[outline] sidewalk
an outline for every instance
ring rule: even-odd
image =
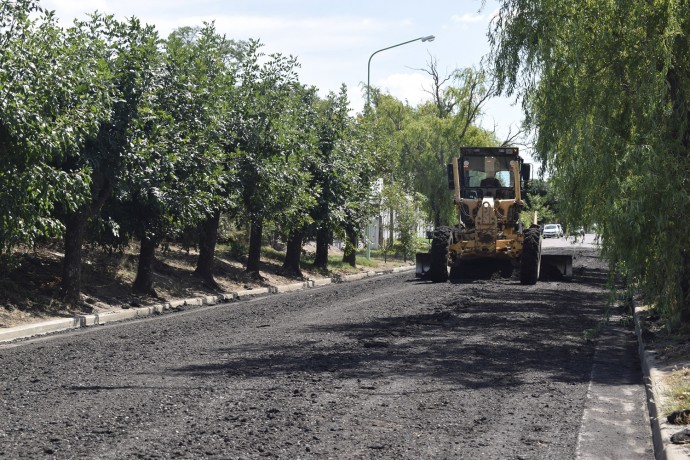
[[[645,386],[642,382],[642,373],[640,364],[637,360],[637,339],[634,333],[620,321],[620,316],[611,316],[598,336],[580,428],[576,456],[577,460],[601,460],[605,459],[646,460],[653,458],[653,447]]]
[[[690,428],[688,425],[675,425],[668,423],[665,415],[660,412],[664,404],[666,388],[663,380],[680,364],[665,365],[661,364],[657,357],[658,352],[652,349],[645,343],[643,330],[640,319],[644,309],[636,306],[634,315],[635,323],[635,328],[638,344],[638,350],[644,375],[644,381],[647,391],[647,402],[652,430],[655,458],[659,460],[685,460],[690,459],[690,444],[673,444],[670,437],[686,428]],[[690,355],[682,366],[690,368]]]

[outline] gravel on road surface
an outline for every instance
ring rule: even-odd
[[[596,343],[587,335],[602,319],[607,302],[607,271],[593,249],[577,248],[573,282],[548,281],[525,287],[516,279],[492,279],[433,284],[416,280],[410,272],[176,313],[145,320],[108,325],[0,347],[2,415],[0,419],[0,458],[395,458],[399,459],[444,458],[559,459],[574,458]]]

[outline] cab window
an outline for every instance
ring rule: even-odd
[[[510,158],[487,156],[474,157],[470,156],[466,156],[462,161],[463,181],[465,187],[481,187],[481,181],[489,177],[494,177],[499,180],[502,187],[512,187],[514,183],[514,177],[510,165]]]

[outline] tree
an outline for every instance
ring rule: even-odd
[[[281,211],[276,213],[273,220],[278,223],[286,236],[286,254],[282,269],[287,273],[301,277],[301,257],[304,238],[310,227],[315,223],[312,214],[322,193],[322,187],[315,177],[320,152],[318,134],[321,122],[321,113],[322,101],[318,98],[316,87],[302,87],[292,102],[300,107],[295,113],[300,115],[295,125],[299,128],[297,135],[302,139],[300,143],[302,147],[296,152],[295,159],[300,162],[296,169],[303,174],[294,174],[290,186],[282,188],[286,193]]]
[[[102,222],[107,223],[112,233],[117,232],[116,245],[135,237],[140,241],[139,264],[132,288],[135,293],[156,296],[153,284],[153,265],[156,247],[166,239],[174,239],[186,229],[195,226],[212,214],[218,202],[219,192],[227,181],[227,169],[221,166],[223,129],[220,117],[227,109],[226,89],[232,86],[232,79],[225,62],[227,52],[225,39],[217,34],[212,23],[200,28],[175,31],[165,42],[160,42],[152,30],[150,53],[142,53],[140,47],[134,47],[140,54],[135,53],[130,68],[146,70],[135,81],[145,86],[132,89],[138,97],[133,108],[136,114],[127,126],[127,147],[120,178],[111,199],[101,213]],[[101,241],[112,241],[112,234],[105,238],[101,235]],[[203,279],[213,285],[213,279]]]
[[[154,294],[151,274],[155,248],[164,238],[173,238],[184,229],[219,215],[218,208],[224,197],[222,192],[227,181],[229,169],[222,166],[224,139],[224,115],[229,109],[228,91],[233,87],[234,77],[227,64],[229,44],[225,38],[217,33],[214,24],[207,24],[197,29],[182,29],[171,34],[166,41],[161,76],[156,95],[156,104],[153,108],[151,124],[142,126],[140,142],[136,145],[142,162],[133,166],[132,186],[126,193],[130,207],[138,217],[133,228],[141,243],[138,272],[133,286],[135,293]],[[197,274],[209,285],[215,287],[211,272],[198,270]],[[215,247],[215,239],[210,243]]]
[[[690,44],[687,39],[690,33],[689,1],[685,0],[606,2],[573,1],[567,4],[550,0],[504,0],[491,32],[492,57],[501,92],[522,97],[528,124],[537,131],[536,153],[551,174],[557,193],[564,198],[559,204],[561,214],[571,226],[588,225],[596,222],[602,238],[602,252],[614,267],[622,267],[629,281],[639,286],[651,302],[656,302],[670,326],[690,321],[690,253],[683,223],[690,208],[690,191],[687,180],[690,169]]]
[[[317,201],[310,211],[311,216],[316,230],[316,249],[314,265],[326,270],[328,261],[328,249],[333,233],[344,220],[343,207],[347,185],[349,177],[348,171],[358,167],[356,163],[348,163],[345,159],[344,145],[352,134],[351,130],[352,120],[348,114],[349,106],[346,87],[342,85],[338,94],[330,92],[325,100],[317,102],[316,136],[317,150],[309,167],[312,177],[311,185],[319,190]]]
[[[227,39],[218,33],[213,23],[205,23],[203,27],[186,27],[175,30],[166,40],[166,77],[164,81],[164,96],[160,99],[166,104],[166,112],[171,114],[175,125],[181,134],[175,141],[178,152],[173,161],[177,165],[174,177],[179,185],[169,191],[177,195],[173,202],[187,204],[181,209],[187,209],[181,227],[186,225],[197,228],[199,232],[199,255],[194,273],[208,286],[216,288],[217,284],[213,277],[213,264],[221,211],[230,207],[236,196],[228,190],[228,184],[235,178],[234,164],[225,162],[224,148],[226,133],[226,119],[234,93],[236,62],[234,58],[236,51],[242,44]]]
[[[234,105],[233,101],[237,96],[238,75],[239,61],[250,46],[249,42],[228,40],[223,37],[223,46],[218,49],[224,57],[225,67],[219,69],[226,75],[225,84],[219,87],[221,93],[215,93],[214,97],[216,102],[222,102],[223,110],[215,115],[215,124],[219,126],[219,133],[223,133],[223,139],[216,140],[220,145],[221,149],[220,153],[219,172],[224,179],[217,183],[221,186],[216,191],[210,208],[206,210],[206,215],[198,225],[199,255],[194,273],[208,285],[214,287],[218,286],[213,278],[213,266],[220,222],[222,213],[229,218],[235,218],[241,212],[241,206],[239,198],[239,182],[234,148],[235,144],[231,142],[232,147],[228,147],[227,137],[230,135],[228,131],[229,122],[236,113],[232,108]],[[186,36],[195,31],[190,29],[180,31]],[[190,36],[187,40],[194,40],[195,36]]]
[[[526,204],[520,216],[520,219],[527,229],[533,223],[535,211],[537,214],[537,219],[539,224],[561,222],[558,204],[560,200],[558,196],[554,193],[554,189],[549,180],[537,179],[529,181],[529,188],[524,191],[522,197]]]
[[[335,214],[342,217],[340,228],[344,231],[346,243],[343,257],[343,261],[354,267],[356,263],[356,252],[361,233],[374,211],[374,185],[378,171],[375,145],[366,119],[360,118],[350,125],[350,133],[342,138],[338,145],[339,155],[342,170],[339,174],[339,185],[341,200],[339,208],[344,211]]]
[[[66,31],[58,26],[52,13],[42,10],[34,0],[0,2],[0,123],[0,251],[7,253],[18,244],[32,245],[42,238],[61,236],[64,228],[56,211],[56,206],[68,211],[77,209],[90,200],[91,175],[88,166],[76,165],[72,168],[60,168],[61,164],[77,154],[89,137],[96,135],[100,122],[109,116],[110,83],[98,52],[100,45],[78,30]],[[87,50],[86,43],[94,48]]]
[[[556,222],[556,216],[553,210],[549,207],[546,197],[537,193],[527,193],[525,199],[526,205],[520,216],[520,220],[527,229],[533,224],[534,214],[536,211],[537,215],[537,221],[540,223],[545,223]]]
[[[380,167],[388,181],[383,181],[392,187],[394,181],[400,181],[403,190],[409,195],[420,193],[425,197],[424,204],[430,220],[436,226],[452,223],[454,216],[453,204],[447,187],[446,166],[459,147],[470,145],[499,145],[494,135],[475,126],[483,105],[493,93],[494,89],[484,72],[472,69],[458,69],[443,78],[438,71],[436,61],[432,58],[425,70],[431,77],[432,85],[428,92],[433,99],[415,108],[409,107],[389,96],[374,92],[374,101],[379,153],[384,162]],[[393,218],[390,223],[394,227]]]
[[[93,14],[88,21],[77,22],[70,31],[73,37],[85,37],[79,41],[72,39],[81,59],[75,61],[75,67],[91,64],[93,77],[108,83],[110,90],[106,93],[109,97],[109,116],[99,120],[98,132],[88,138],[77,154],[66,156],[59,166],[65,172],[80,170],[88,171],[90,182],[90,192],[87,201],[75,208],[67,208],[62,212],[65,229],[65,257],[63,266],[62,289],[65,300],[73,303],[79,300],[81,288],[81,250],[86,222],[97,214],[121,179],[127,176],[124,171],[127,165],[126,157],[132,153],[134,125],[142,122],[141,114],[147,110],[157,69],[158,53],[158,35],[151,26],[142,26],[136,18],[132,18],[126,23],[118,22],[111,17]]]
[[[451,223],[455,217],[447,186],[447,165],[460,146],[481,145],[489,146],[498,144],[496,139],[484,130],[478,129],[475,125],[485,103],[493,94],[494,89],[484,72],[469,68],[457,69],[446,77],[441,77],[438,71],[436,61],[431,58],[426,71],[432,78],[432,86],[428,92],[432,95],[432,101],[419,109],[412,129],[406,143],[409,146],[418,144],[420,137],[425,138],[424,147],[416,149],[418,153],[403,155],[402,160],[408,169],[420,172],[415,177],[414,189],[426,197],[431,220],[435,226]]]
[[[299,162],[293,154],[301,149],[298,121],[295,110],[299,109],[292,102],[299,86],[295,70],[298,64],[295,58],[275,54],[265,57],[260,51],[261,43],[251,40],[246,48],[241,51],[238,64],[238,86],[228,123],[228,141],[224,147],[227,154],[232,155],[238,171],[237,184],[243,207],[249,219],[250,229],[250,242],[246,271],[254,276],[259,276],[259,268],[264,219],[278,211],[280,199],[283,195],[279,193],[295,174],[300,174],[298,168]]]
[[[399,188],[394,185],[395,181],[403,181],[409,186],[411,184],[410,179],[416,174],[401,170],[402,157],[412,149],[405,143],[406,137],[406,130],[414,116],[415,109],[389,95],[382,94],[378,91],[374,91],[374,102],[375,112],[369,115],[373,125],[373,131],[377,153],[375,159],[383,186],[380,198],[397,192]],[[383,211],[387,208],[382,198],[378,215],[380,231],[378,241],[380,248],[392,247],[394,230],[394,209],[389,206],[389,240],[387,246],[384,242],[383,222]],[[424,143],[423,137],[419,142]],[[408,186],[406,190],[411,190]]]
[[[420,221],[424,221],[424,217],[420,211],[425,199],[421,194],[415,193],[410,193],[400,188],[400,184],[396,183],[386,191],[384,199],[384,206],[395,211],[397,218],[395,222],[394,227],[390,228],[391,234],[394,230],[399,236],[399,244],[404,260],[407,261],[409,256],[415,253],[416,245],[416,231]],[[394,249],[392,245],[387,249]]]

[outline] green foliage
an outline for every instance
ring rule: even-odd
[[[539,224],[550,223],[556,223],[561,221],[558,211],[558,200],[550,183],[544,180],[531,180],[529,186],[529,188],[523,199],[526,203],[526,207],[520,215],[520,219],[527,228],[533,223],[534,213],[536,211]]]
[[[88,170],[91,186],[86,200],[81,207],[63,207],[61,216],[64,221],[72,221],[71,216],[77,216],[85,220],[97,217],[91,224],[92,233],[88,235],[103,247],[120,248],[129,242],[132,213],[119,208],[119,213],[113,211],[113,204],[107,205],[106,213],[98,214],[113,196],[118,197],[132,185],[135,175],[131,169],[133,165],[142,163],[141,152],[135,148],[141,137],[141,126],[147,122],[146,116],[152,111],[154,90],[159,86],[156,77],[160,72],[157,34],[151,26],[142,26],[136,18],[121,23],[112,17],[94,13],[86,21],[76,21],[73,30],[78,31],[88,37],[91,46],[81,45],[93,53],[103,68],[99,79],[107,84],[109,99],[106,107],[110,117],[98,119],[98,131],[88,138],[82,148],[62,161],[58,167],[68,171],[76,167]],[[76,241],[75,246],[81,245],[81,241]]]
[[[527,204],[520,216],[520,220],[526,228],[532,225],[535,210],[537,213],[537,217],[538,223],[552,223],[558,221],[556,215],[547,203],[547,198],[539,194],[535,194],[533,195],[528,195]]]
[[[89,166],[83,165],[65,169],[54,168],[56,164],[75,154],[98,129],[99,121],[108,117],[109,84],[99,52],[103,46],[79,28],[73,28],[67,31],[58,26],[52,14],[41,10],[35,1],[0,2],[0,251],[8,251],[17,244],[34,244],[39,238],[59,235],[62,227],[54,213],[57,202],[67,209],[76,209],[88,199],[90,182]]]
[[[290,107],[289,111],[293,114],[292,119],[288,121],[293,139],[295,148],[285,160],[289,166],[279,173],[283,174],[287,169],[291,173],[283,175],[283,184],[278,186],[273,193],[276,197],[276,211],[267,216],[276,224],[283,235],[287,235],[294,231],[303,232],[313,221],[312,210],[317,203],[321,195],[322,185],[315,180],[315,169],[314,165],[318,160],[318,132],[320,124],[319,100],[316,93],[316,88],[299,85],[295,85],[294,91],[286,102]]]
[[[221,219],[222,224],[219,230],[219,240],[223,241],[223,246],[227,246],[227,251],[230,256],[237,260],[244,261],[248,253],[249,246],[248,241],[249,237],[247,228],[239,228],[235,225],[229,222],[228,219]]]
[[[0,2],[0,253],[7,253],[18,244],[31,244],[89,222],[90,235],[97,243],[110,248],[123,247],[133,236],[152,244],[176,238],[219,210],[243,226],[268,220],[281,233],[318,228],[332,234],[357,238],[381,200],[399,216],[394,230],[401,236],[397,246],[405,257],[415,252],[414,230],[422,208],[435,220],[452,218],[452,201],[446,188],[445,165],[460,144],[496,144],[492,136],[472,125],[490,88],[483,73],[470,69],[454,72],[448,80],[436,79],[434,102],[414,109],[375,91],[375,111],[360,117],[351,117],[345,87],[320,100],[316,89],[299,84],[296,59],[278,54],[265,56],[258,41],[236,42],[218,34],[213,23],[178,29],[163,41],[153,26],[145,26],[135,17],[122,21],[96,13],[64,30],[35,0]],[[220,236],[232,242],[238,256],[246,255],[246,235]],[[390,178],[381,197],[372,186],[381,177]]]
[[[551,175],[557,195],[564,198],[559,202],[559,213],[571,227],[597,223],[604,254],[614,267],[622,267],[629,281],[639,286],[651,301],[657,302],[671,327],[690,320],[690,255],[684,222],[690,209],[690,190],[687,179],[690,168],[690,41],[690,3],[686,0],[599,2],[581,0],[565,3],[552,0],[504,0],[493,29],[493,58],[501,87],[509,94],[515,92],[523,96],[529,124],[537,131],[536,153]]]
[[[285,258],[285,251],[279,251],[271,247],[266,246],[262,246],[261,251],[262,256],[266,258],[272,259],[280,262],[284,262]]]
[[[356,268],[351,266],[346,262],[345,262],[341,256],[329,256],[327,266],[329,271],[348,272],[357,273],[360,271]],[[373,259],[368,259],[361,257],[358,260],[357,264],[362,267],[369,267],[374,268],[379,267],[380,262]]]
[[[157,135],[163,154],[147,149],[147,156],[159,165],[154,170],[163,180],[157,185],[162,191],[156,195],[165,205],[166,213],[171,215],[176,231],[181,227],[199,222],[219,207],[225,207],[228,194],[223,193],[225,185],[236,171],[224,162],[224,121],[229,108],[235,78],[233,69],[227,57],[233,44],[217,32],[213,23],[205,23],[203,27],[172,32],[165,43],[164,66],[157,107],[160,130]]]
[[[315,227],[343,235],[346,226],[350,226],[357,232],[362,229],[372,212],[371,205],[372,183],[374,179],[374,156],[368,126],[360,119],[354,119],[348,113],[347,87],[342,86],[338,94],[330,92],[324,100],[316,102],[315,120],[317,148],[313,153],[308,166],[312,178],[309,186],[314,190],[318,191],[316,203],[310,210]]]
[[[236,77],[237,81],[225,120],[226,139],[224,145],[226,164],[233,163],[238,171],[231,183],[238,190],[243,208],[253,223],[261,223],[265,219],[282,213],[287,228],[304,218],[296,210],[310,204],[313,197],[306,185],[310,179],[309,172],[303,168],[303,156],[313,149],[312,132],[306,129],[312,108],[309,102],[314,90],[302,87],[298,82],[296,72],[298,64],[295,58],[274,54],[266,57],[261,51],[262,43],[253,40],[237,51]]]
[[[398,237],[397,244],[389,248],[397,253],[406,260],[414,256],[416,249],[416,232],[419,222],[424,220],[424,215],[420,210],[425,202],[425,198],[422,194],[407,195],[399,187],[394,184],[384,190],[384,207],[393,210],[396,218],[393,230],[397,233]],[[393,242],[389,241],[386,247]]]
[[[213,24],[206,24],[202,27],[173,32],[162,44],[152,30],[140,28],[137,22],[129,25],[130,45],[123,57],[133,60],[123,69],[136,69],[140,74],[133,80],[144,86],[132,89],[137,97],[130,100],[132,116],[129,125],[128,148],[121,180],[116,191],[117,202],[106,210],[117,218],[124,233],[158,242],[166,238],[173,238],[185,229],[193,226],[224,203],[228,196],[222,192],[234,170],[224,164],[224,117],[228,110],[229,100],[234,81],[234,75],[227,59],[229,44],[225,38],[217,33]]]
[[[445,78],[438,74],[435,61],[431,61],[428,71],[434,82],[430,92],[434,97],[432,101],[415,108],[398,101],[390,96],[374,92],[374,124],[378,150],[379,167],[386,187],[393,186],[392,182],[400,182],[404,191],[409,194],[419,193],[426,198],[423,203],[429,220],[437,226],[443,224],[453,224],[456,218],[451,193],[448,189],[446,166],[461,147],[471,145],[494,146],[499,144],[492,134],[475,126],[476,119],[481,113],[481,107],[492,91],[483,72],[472,69],[458,69]]]

